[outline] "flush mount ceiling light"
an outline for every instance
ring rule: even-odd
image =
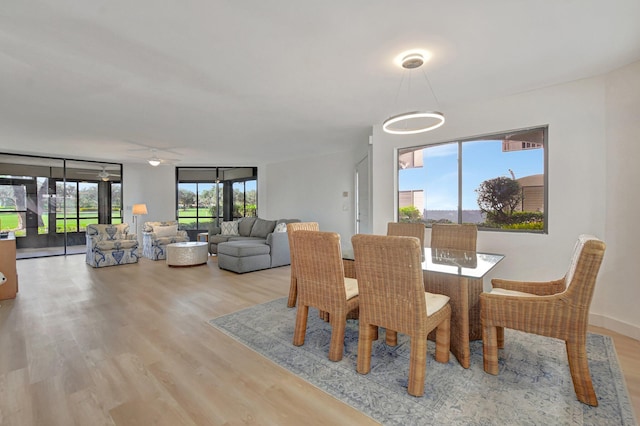
[[[161,164],[161,160],[159,159],[157,155],[156,150],[152,149],[152,156],[148,161],[148,162],[151,166],[156,167],[160,165]]]
[[[445,121],[444,115],[440,112],[436,111],[413,111],[392,116],[383,122],[383,129],[386,133],[403,135],[416,134],[433,130],[443,125]],[[406,51],[396,57],[395,62],[404,69],[410,71],[419,68],[429,59],[430,55],[427,51],[421,50]],[[425,73],[423,72],[431,93],[437,104],[437,98]]]

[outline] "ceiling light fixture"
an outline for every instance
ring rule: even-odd
[[[154,157],[150,159],[149,158],[148,162],[151,166],[155,167],[160,165],[161,161],[156,157]]]
[[[413,111],[392,116],[383,122],[383,129],[386,133],[404,135],[421,133],[436,129],[444,124],[445,118],[441,112],[435,111]],[[396,57],[395,62],[404,69],[409,71],[419,68],[429,59],[430,55],[427,51],[421,50],[406,51]],[[423,73],[433,97],[438,102],[432,87],[426,75],[423,70]],[[400,85],[402,87],[402,80]]]

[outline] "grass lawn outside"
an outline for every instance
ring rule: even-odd
[[[26,236],[26,229],[20,226],[19,214],[14,211],[8,212],[0,210],[1,229],[4,231],[10,231],[14,232],[16,236]],[[88,224],[98,224],[98,215],[97,211],[80,211],[79,225],[81,232],[85,231]],[[66,232],[78,232],[78,222],[75,217],[71,218],[66,218]],[[63,233],[65,229],[65,219],[56,219],[56,233]],[[122,219],[116,216],[119,210],[114,210],[112,223],[121,223]],[[38,234],[48,234],[48,226],[38,227]],[[48,224],[48,213],[42,214],[42,219],[45,224]]]

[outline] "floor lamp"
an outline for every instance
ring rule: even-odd
[[[136,236],[137,241],[138,239],[138,221],[137,216],[141,215],[145,215],[148,214],[146,204],[134,204],[132,210],[133,219],[135,224]]]

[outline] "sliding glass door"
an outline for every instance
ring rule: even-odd
[[[115,164],[4,154],[0,154],[0,229],[15,233],[19,258],[34,257],[78,253],[85,253],[85,233],[87,225],[93,223],[120,223],[122,219],[122,202],[121,165]]]

